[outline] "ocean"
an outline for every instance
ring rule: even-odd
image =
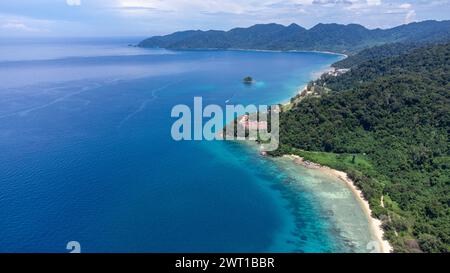
[[[325,53],[232,51],[172,51],[161,49],[145,49],[127,46],[138,41],[124,38],[119,39],[21,40],[0,42],[0,252],[50,252],[65,253],[68,242],[78,241],[82,252],[164,252],[238,252],[364,252],[372,239],[365,216],[354,197],[344,184],[283,160],[264,158],[247,146],[236,142],[212,141],[174,141],[171,136],[171,127],[175,119],[171,117],[171,109],[178,104],[193,105],[193,97],[203,97],[203,104],[258,104],[270,105],[285,102],[320,71],[343,57]],[[253,85],[242,84],[242,78],[251,75],[257,82]]]

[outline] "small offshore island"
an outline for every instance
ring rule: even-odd
[[[312,260],[302,253],[450,253],[450,0],[416,1],[384,0],[230,1],[206,1],[94,0],[38,1],[24,0],[1,3],[0,32],[0,253],[159,253],[151,267],[187,271],[252,271],[302,269],[301,259]],[[179,258],[160,259],[161,255],[173,253]],[[277,259],[277,253],[294,253],[283,259]],[[240,258],[240,254],[249,253],[253,258]]]
[[[369,231],[372,235],[374,239],[374,243],[370,243],[366,246],[368,251],[375,253],[390,253],[394,250],[391,244],[385,239],[382,221],[374,217],[369,203],[363,193],[347,173],[314,162],[312,161],[320,162],[320,160],[314,160],[310,161],[298,155],[303,153],[287,154],[281,158],[291,161],[295,164],[322,175],[333,177],[345,183],[345,186],[349,188],[366,216],[370,230]],[[250,113],[236,119],[233,123],[238,129],[235,130],[235,135],[240,126],[241,130],[245,130],[247,136],[253,131],[257,134],[258,129],[267,130],[268,126],[267,122],[257,121],[257,113]],[[323,94],[318,92],[319,87],[314,88],[313,81],[300,91],[296,96],[291,98],[291,102],[282,106],[283,111],[288,111],[303,100],[313,97],[318,98]],[[331,67],[322,72],[321,77],[337,77],[349,71],[349,69],[337,69]],[[275,163],[281,163],[282,168],[285,166],[289,167],[285,162],[275,159],[279,156],[278,152],[273,153],[261,152],[261,156],[274,156]],[[242,81],[247,84],[251,84],[254,80],[250,77],[247,77]],[[223,129],[223,133],[230,132],[231,124]],[[356,156],[352,155],[352,163],[355,164]],[[338,227],[344,229],[348,228],[347,224]],[[298,170],[302,175],[304,170]],[[342,211],[337,214],[343,215]]]
[[[449,115],[450,95],[448,91],[449,70],[445,69],[450,49],[449,21],[426,21],[384,30],[370,30],[358,25],[320,24],[308,30],[294,24],[287,27],[274,24],[253,26],[247,29],[235,29],[228,31],[188,31],[165,36],[152,37],[139,43],[140,47],[161,47],[173,49],[227,49],[335,52],[349,56],[345,59],[332,65],[334,69],[311,82],[283,108],[281,115],[281,147],[271,156],[288,156],[305,167],[324,171],[340,178],[351,188],[367,215],[382,252],[450,252],[450,237],[447,231],[450,220],[446,201],[450,166],[446,120]],[[245,44],[242,38],[248,34],[260,38]],[[296,38],[295,42],[287,44],[283,41],[291,34]],[[340,39],[339,46],[322,41]],[[431,129],[434,134],[432,141],[427,138]],[[258,37],[255,32],[262,33]]]
[[[256,82],[254,80],[252,77],[248,76],[244,78],[243,81],[244,84],[250,85]]]

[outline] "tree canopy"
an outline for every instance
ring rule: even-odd
[[[408,53],[386,58],[373,58],[353,67],[349,72],[338,76],[324,76],[311,84],[329,90],[319,97],[309,97],[299,102],[290,110],[282,113],[280,133],[281,137],[281,147],[274,155],[296,153],[316,160],[347,172],[364,193],[370,203],[375,215],[383,220],[386,235],[397,252],[450,252],[450,144],[449,140],[450,126],[450,44],[430,46],[408,51]]]

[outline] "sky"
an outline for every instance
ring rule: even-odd
[[[0,37],[77,37],[146,36],[166,34],[179,30],[196,29],[207,30],[211,29],[226,30],[236,27],[245,27],[262,23],[298,24],[309,29],[319,23],[339,23],[343,24],[356,23],[372,28],[388,28],[407,23],[432,19],[437,20],[450,20],[450,0],[259,0],[11,0],[0,0]]]

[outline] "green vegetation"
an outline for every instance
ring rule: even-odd
[[[337,77],[325,76],[311,84],[326,89],[319,97],[307,97],[296,103],[292,109],[281,114],[281,147],[272,155],[297,154],[309,160],[347,172],[364,193],[372,208],[375,216],[383,221],[386,236],[393,245],[396,252],[450,252],[450,106],[450,43],[411,50],[407,54],[386,58],[374,58],[355,66],[348,72]]]
[[[349,56],[349,57],[334,64],[332,66],[338,69],[345,69],[355,67],[364,63],[364,62],[377,60],[379,61],[389,57],[399,56],[399,55],[408,53],[408,52],[420,47],[424,45],[414,43],[410,44],[396,43],[391,44],[387,44],[373,47],[363,50],[357,54]]]
[[[243,81],[245,84],[252,84],[254,81],[252,77],[248,76],[244,78]]]
[[[141,42],[140,47],[180,49],[203,49],[207,48],[222,49],[251,49],[274,50],[297,50],[320,51],[331,51],[352,54],[373,46],[389,43],[410,43],[441,42],[450,40],[450,21],[423,21],[384,30],[378,29],[370,30],[360,25],[354,24],[345,25],[335,24],[319,24],[310,29],[306,29],[296,24],[285,26],[277,24],[261,24],[246,28],[236,28],[229,31],[189,31],[177,32],[169,35],[152,37]]]
[[[247,28],[238,28],[227,31],[188,31],[150,38],[141,42],[138,46],[178,49],[200,49],[205,48],[228,49],[301,50],[335,51],[350,54],[349,58],[333,65],[337,68],[351,68],[348,72],[338,76],[328,74],[309,84],[304,94],[292,99],[291,105],[284,107],[281,114],[280,149],[271,155],[297,154],[309,160],[347,172],[369,201],[375,216],[383,221],[386,236],[394,247],[396,252],[450,252],[450,82],[450,44],[421,47],[426,44],[450,42],[450,21],[423,21],[385,30],[378,29],[370,30],[358,25],[319,24],[308,30],[297,25],[284,26],[275,24],[257,25]]]
[[[334,169],[344,170],[349,171],[360,171],[362,170],[366,173],[373,173],[374,169],[372,164],[367,156],[362,154],[358,155],[352,154],[341,154],[321,152],[314,152],[299,150],[294,148],[290,148],[292,153],[300,156],[309,161],[321,164],[321,165],[328,166]]]

